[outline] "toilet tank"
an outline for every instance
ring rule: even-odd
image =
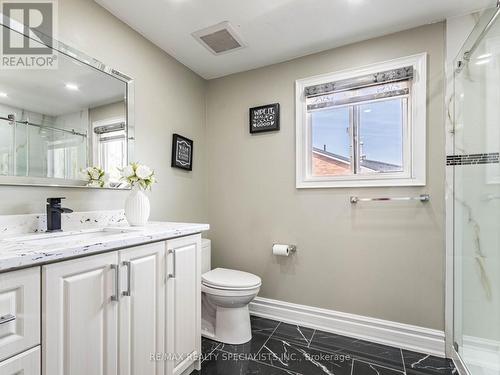
[[[208,239],[204,239],[203,237],[202,241],[201,258],[201,270],[202,274],[203,274],[211,270],[211,241]]]

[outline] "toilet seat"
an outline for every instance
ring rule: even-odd
[[[229,297],[239,297],[246,296],[255,295],[260,291],[260,286],[252,288],[246,289],[223,289],[212,287],[202,283],[201,287],[201,291],[204,293],[216,296]]]
[[[246,272],[222,268],[217,268],[202,275],[202,284],[210,289],[232,291],[249,291],[260,288],[261,284],[261,279],[257,276]]]

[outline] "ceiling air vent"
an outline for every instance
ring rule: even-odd
[[[204,46],[215,55],[218,55],[234,51],[245,47],[245,44],[242,39],[228,21],[226,21],[215,25],[195,32],[191,35],[196,39]]]

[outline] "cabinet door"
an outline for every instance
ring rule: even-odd
[[[120,375],[164,375],[164,364],[165,320],[165,242],[160,242],[119,251],[119,256],[121,265],[122,283],[122,295],[119,308],[120,324],[120,340],[119,371]],[[155,354],[160,354],[155,361]]]
[[[200,283],[201,235],[196,235],[167,241],[167,299],[166,303],[167,311],[167,352],[170,358],[167,362],[167,375],[179,375],[196,362],[201,352],[201,287]]]
[[[0,274],[0,361],[40,344],[40,267],[35,267],[27,269]]]
[[[38,346],[33,348],[14,357],[8,359],[0,363],[0,374],[5,375],[40,375],[40,347]]]
[[[118,286],[117,268],[118,258],[117,252],[105,254],[52,264],[42,267],[42,362],[44,375],[117,375],[118,343],[118,308],[117,304]]]

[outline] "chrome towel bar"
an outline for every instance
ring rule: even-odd
[[[414,197],[389,197],[367,198],[360,198],[356,196],[351,196],[349,201],[353,204],[360,202],[381,201],[416,201],[427,202],[431,199],[429,194],[421,194],[420,196]]]

